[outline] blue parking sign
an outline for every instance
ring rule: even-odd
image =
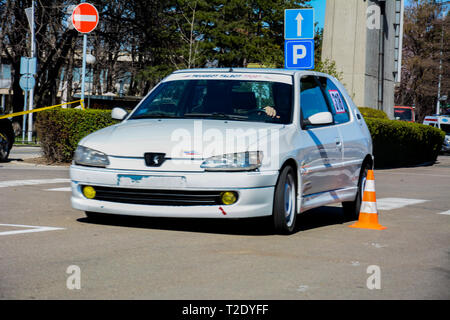
[[[285,68],[290,69],[307,70],[314,69],[314,40],[285,40]]]
[[[285,19],[284,23],[285,35],[285,40],[314,39],[314,8],[308,8],[306,9],[285,9]]]

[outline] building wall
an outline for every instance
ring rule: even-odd
[[[365,74],[366,56],[365,52],[366,42],[366,26],[365,15],[367,3],[359,0],[327,0],[326,12],[322,50],[322,59],[330,59],[336,62],[338,70],[343,73],[343,82],[348,92],[353,98],[356,104],[361,106],[364,105],[364,96]]]
[[[327,0],[322,55],[322,59],[330,59],[335,61],[339,72],[343,73],[343,83],[357,105],[369,107],[376,109],[381,109],[387,113],[389,117],[393,118],[394,94],[394,44],[395,1],[344,0]],[[382,14],[385,5],[385,15],[380,18],[380,28],[371,29],[367,28],[367,18],[372,16],[370,9],[372,5],[377,5]],[[384,54],[380,56],[380,43],[383,39]],[[380,86],[380,79],[382,79],[382,86]]]
[[[385,28],[385,41],[384,72],[384,94],[383,98],[384,100],[383,109],[393,120],[394,116],[394,106],[395,78],[394,74],[395,70],[395,29],[394,25],[395,21],[395,1],[390,1],[386,1],[386,22],[387,28]]]

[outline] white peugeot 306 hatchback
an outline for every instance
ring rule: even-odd
[[[353,218],[358,218],[362,192],[367,171],[373,166],[372,140],[364,119],[342,85],[330,75],[315,72],[271,69],[192,69],[178,71],[165,78],[129,114],[121,108],[112,109],[112,117],[122,122],[87,135],[78,145],[70,171],[72,190],[71,201],[73,208],[85,211],[89,217],[98,213],[159,217],[212,218],[220,219],[271,216],[277,233],[293,233],[297,215],[312,208],[334,203],[342,203],[345,214]]]

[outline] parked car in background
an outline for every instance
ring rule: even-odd
[[[9,119],[5,118],[4,119],[0,119],[0,162],[3,162],[7,160],[11,149],[13,145],[15,136],[13,128],[12,123]]]
[[[394,118],[397,120],[405,121],[410,122],[415,122],[415,112],[414,107],[406,106],[395,106],[394,109]]]
[[[435,115],[431,116],[426,116],[424,119],[423,124],[426,125],[430,125],[440,129],[444,131],[446,135],[443,143],[441,151],[444,152],[450,152],[450,115]]]
[[[196,69],[176,71],[161,81],[136,107],[130,114],[119,108],[112,109],[112,117],[123,122],[90,134],[79,142],[70,171],[72,191],[71,201],[73,208],[85,211],[89,218],[97,213],[143,216],[226,219],[271,216],[274,229],[279,233],[293,233],[297,214],[313,208],[334,203],[342,203],[347,216],[354,219],[358,218],[367,172],[373,167],[372,138],[363,117],[341,83],[332,76],[319,72],[268,69],[242,69]]]

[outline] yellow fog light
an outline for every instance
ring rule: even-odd
[[[94,199],[96,195],[96,191],[95,190],[92,186],[84,186],[83,189],[83,193],[86,198],[90,199]]]
[[[221,195],[221,199],[222,203],[226,205],[230,205],[236,202],[237,200],[237,196],[235,192],[231,192],[227,191],[228,192],[222,192]]]

